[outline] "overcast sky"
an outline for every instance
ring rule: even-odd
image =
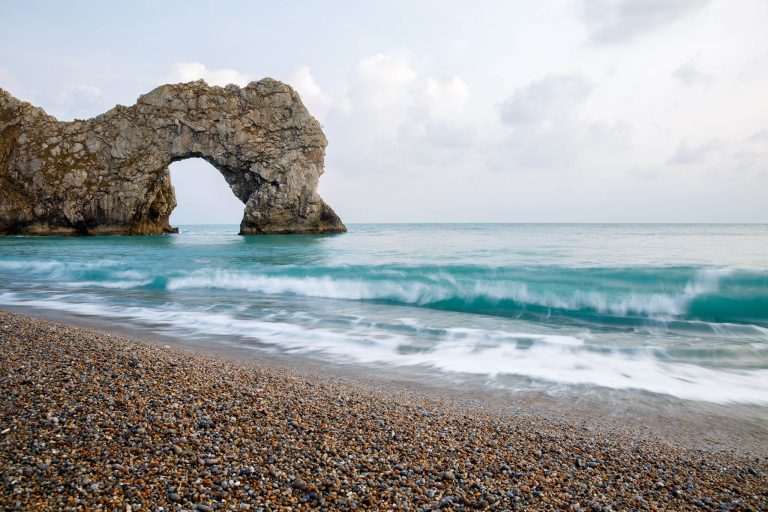
[[[319,191],[345,222],[768,222],[768,0],[434,1],[218,2],[209,1],[51,2],[0,0],[0,86],[63,120],[95,116],[118,103],[128,105],[159,84],[205,78],[210,84],[245,83],[268,76],[291,83],[323,126],[330,143]],[[217,171],[202,160],[188,160],[171,166],[179,205],[171,220],[176,223],[240,222],[242,207]]]

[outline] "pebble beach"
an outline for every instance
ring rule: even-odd
[[[234,361],[85,328],[0,311],[0,510],[265,510],[633,510],[768,510],[768,460],[758,455],[694,450],[614,432],[607,436],[572,424],[525,416],[495,414],[400,390],[362,386],[338,376],[304,373],[297,369]]]

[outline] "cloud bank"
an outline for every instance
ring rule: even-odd
[[[7,7],[0,21],[0,85],[62,119],[91,117],[118,104],[128,104],[160,83],[203,79],[214,85],[240,84],[268,76],[293,84],[312,114],[321,122],[329,141],[320,192],[347,222],[490,221],[509,222],[768,221],[768,205],[763,197],[768,185],[768,62],[768,4],[763,0],[598,0],[571,4],[557,0],[523,3],[497,1],[448,7],[436,0],[414,3],[402,1],[329,9],[309,4],[299,11],[286,4],[236,3],[238,17],[204,0],[181,10],[170,4],[153,4],[150,17],[146,4],[49,5],[48,38],[26,38],[40,27],[36,10],[21,2]],[[211,181],[182,171],[173,177],[181,194],[212,191]],[[219,222],[215,205],[179,197],[183,215],[195,204]],[[144,34],[126,47],[126,34]],[[28,41],[19,52],[18,40]]]

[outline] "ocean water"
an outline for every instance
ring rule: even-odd
[[[155,237],[0,238],[0,306],[39,308],[101,318],[115,325],[142,326],[154,332],[212,344],[245,347],[257,353],[297,354],[330,364],[437,375],[446,379],[476,376],[489,387],[550,392],[579,389],[618,389],[705,402],[768,405],[768,225],[663,225],[446,224],[358,225],[341,235],[237,236],[237,226],[181,226],[181,234]]]

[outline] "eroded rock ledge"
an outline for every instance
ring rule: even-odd
[[[68,235],[81,234],[122,234],[141,235],[174,232],[168,221],[176,202],[168,167],[171,162],[193,157],[203,158],[220,171],[236,196],[246,205],[239,233],[325,233],[346,231],[342,221],[315,191],[323,169],[326,140],[319,124],[309,113],[294,90],[281,82],[268,78],[241,88],[232,84],[224,88],[207,85],[204,81],[161,86],[140,97],[133,107],[118,106],[92,119],[62,122],[0,88],[0,234]]]

